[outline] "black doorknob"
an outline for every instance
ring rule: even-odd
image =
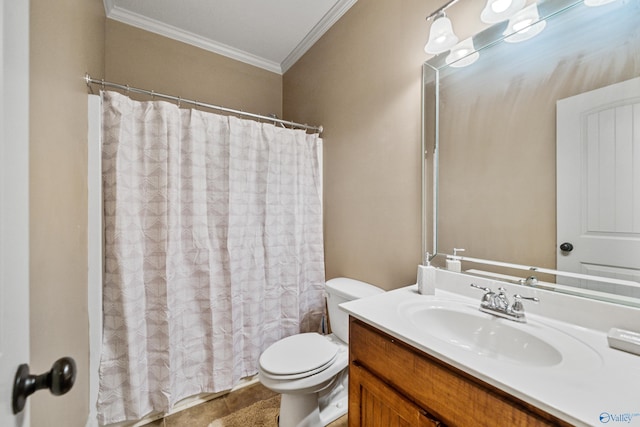
[[[49,372],[39,375],[29,375],[29,364],[23,364],[19,366],[15,376],[12,400],[13,413],[17,414],[23,410],[28,396],[41,389],[47,388],[55,395],[62,395],[68,392],[72,387],[74,383],[76,375],[76,365],[74,360],[69,357],[63,357],[55,362]]]
[[[564,252],[571,252],[574,248],[572,244],[568,242],[565,242],[560,245],[560,250]]]

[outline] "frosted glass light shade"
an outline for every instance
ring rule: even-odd
[[[429,39],[424,49],[427,54],[438,54],[446,51],[453,47],[458,42],[458,38],[453,31],[451,21],[444,14],[435,19],[431,26],[430,31]]]
[[[479,52],[475,52],[475,48],[471,36],[456,45],[452,48],[450,54],[445,58],[445,62],[452,67],[458,68],[465,67],[474,63],[479,57]]]
[[[508,19],[523,8],[527,0],[487,0],[487,2],[481,13],[481,20],[486,23],[497,23]]]
[[[502,34],[508,36],[504,40],[510,43],[518,43],[532,38],[539,34],[546,27],[546,21],[539,21],[540,19],[538,9],[536,4],[532,4],[514,15],[509,21],[507,29]]]

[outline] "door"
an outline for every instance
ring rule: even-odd
[[[29,344],[28,269],[29,265],[28,240],[28,194],[28,82],[29,78],[28,61],[28,1],[0,0],[0,35],[2,39],[0,47],[0,234],[0,426],[29,426],[28,408],[17,416],[12,415],[11,400],[14,377],[19,365],[29,361]]]
[[[566,271],[611,277],[618,279],[640,282],[640,77],[557,101],[557,269]],[[574,282],[569,284],[598,289],[629,296],[640,297],[640,288],[629,286]]]

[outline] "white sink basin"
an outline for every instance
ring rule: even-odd
[[[399,306],[400,316],[406,318],[412,326],[419,329],[422,334],[429,335],[456,347],[496,361],[513,363],[533,367],[549,367],[569,363],[574,368],[594,368],[601,364],[600,357],[591,347],[575,338],[555,328],[530,320],[526,323],[519,323],[480,312],[478,308],[458,301],[432,299],[427,301],[423,300],[408,302]]]

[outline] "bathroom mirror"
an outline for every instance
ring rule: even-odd
[[[631,80],[640,76],[640,0],[618,0],[595,7],[587,6],[583,0],[548,0],[537,4],[539,23],[531,26],[543,29],[534,37],[526,40],[507,29],[508,22],[497,23],[473,36],[474,50],[452,62],[449,51],[432,58],[424,64],[423,104],[424,186],[423,194],[424,250],[437,253],[436,265],[444,266],[444,256],[453,254],[453,248],[465,248],[459,255],[561,271],[566,260],[577,257],[583,249],[581,243],[563,240],[563,229],[556,209],[595,203],[591,194],[569,201],[562,192],[566,182],[595,180],[598,176],[591,166],[587,173],[562,164],[565,144],[556,140],[565,125],[558,122],[559,104],[585,104],[576,96],[629,81],[634,88],[640,85]],[[610,259],[578,264],[576,272],[640,282],[640,267],[617,268],[617,259],[640,260],[640,96],[633,99],[605,101],[615,109],[627,111],[636,127],[630,126],[627,151],[617,148],[608,154],[604,150],[589,157],[580,152],[569,158],[574,164],[608,156],[626,162],[624,168],[615,162],[609,182],[601,176],[599,202],[603,211],[612,211],[613,222],[622,218],[632,225],[615,233],[627,244],[620,254],[612,254],[603,229],[587,230],[591,241],[597,242]],[[640,288],[561,277],[553,274],[539,274],[538,280],[558,283],[560,291],[640,306]],[[462,267],[468,271],[525,278],[531,274],[517,269],[464,262]],[[456,30],[456,17],[477,14],[476,0],[461,0],[447,11]],[[587,214],[580,210],[568,221],[583,231],[589,228]],[[635,166],[635,172],[623,180],[620,170]],[[561,243],[573,243],[573,251],[560,250]],[[616,197],[627,202],[616,209]],[[580,121],[591,112],[577,112]],[[579,188],[568,191],[580,195],[585,191]],[[613,118],[613,133],[618,129]]]

